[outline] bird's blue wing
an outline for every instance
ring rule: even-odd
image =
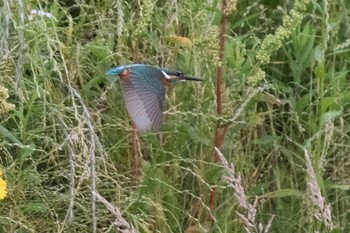
[[[161,70],[151,66],[143,65],[138,66],[130,66],[130,79],[126,80],[121,80],[122,93],[129,113],[136,125],[138,129],[142,131],[147,130],[160,130],[163,118],[162,114],[163,110],[163,104],[165,96],[165,89],[160,80],[164,75]]]

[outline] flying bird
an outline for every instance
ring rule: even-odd
[[[150,130],[155,131],[159,131],[161,128],[163,120],[163,109],[166,89],[165,87],[170,83],[178,81],[184,81],[188,80],[193,81],[202,81],[202,79],[184,75],[184,73],[163,68],[158,68],[150,65],[142,64],[131,64],[129,65],[119,66],[110,70],[105,74],[110,75],[118,75],[120,78],[121,87],[123,98],[130,116],[135,123],[138,130],[142,131],[146,131]]]

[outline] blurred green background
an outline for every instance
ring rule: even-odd
[[[236,174],[240,173],[245,192],[251,205],[257,195],[256,224],[249,230],[259,233],[259,222],[265,227],[272,215],[276,215],[268,232],[350,232],[350,144],[349,72],[350,46],[350,1],[283,0],[277,1],[251,0],[239,1],[227,0],[227,15],[222,83],[222,115],[216,115],[216,73],[219,61],[219,38],[222,14],[221,1],[150,0],[14,1],[5,0],[0,3],[0,167],[8,184],[8,195],[4,201],[0,201],[0,232],[93,232],[90,188],[91,146],[95,146],[96,164],[96,190],[124,213],[124,218],[140,232],[245,232],[244,223],[236,212],[246,214],[223,177],[227,174],[220,164],[213,162],[215,129],[218,120],[225,124],[226,132],[221,150],[229,162],[234,164]],[[137,142],[142,159],[142,173],[137,182],[134,178],[129,119],[116,78],[106,77],[105,72],[112,67],[136,62],[182,71],[205,80],[201,83],[179,83],[170,87],[167,94],[164,129],[160,133],[140,133]],[[333,230],[314,216],[318,207],[313,203],[309,189],[303,147],[308,150],[322,195],[331,206]],[[113,224],[115,218],[102,203],[96,203],[97,232],[120,232]],[[208,223],[210,191],[211,186],[216,186],[217,196],[214,222]]]

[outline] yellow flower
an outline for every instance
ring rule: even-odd
[[[6,189],[7,185],[6,181],[4,179],[0,178],[0,200],[2,200],[6,197],[7,193]],[[0,169],[0,177],[1,177],[3,173],[2,172]]]
[[[6,189],[7,185],[6,181],[1,178],[0,179],[0,200],[2,200],[6,197],[7,193]]]

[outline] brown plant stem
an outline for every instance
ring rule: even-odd
[[[141,173],[141,156],[139,152],[138,136],[137,132],[138,132],[136,124],[132,121],[131,138],[131,143],[130,141],[131,147],[132,159],[131,164],[133,177],[134,181],[139,181],[139,180]],[[138,58],[136,55],[134,61],[136,62],[134,63],[139,63]],[[135,46],[135,49],[138,50],[138,47]]]
[[[131,164],[133,177],[134,181],[139,181],[139,180],[141,173],[141,157],[139,149],[138,140],[137,129],[136,125],[133,121],[132,123],[131,136],[131,145],[132,159]],[[139,44],[139,40],[137,37],[136,39],[133,43],[134,57],[134,63],[136,64],[140,63],[141,57],[140,58]],[[138,19],[140,18],[140,6],[141,5],[137,4],[136,13],[135,17]]]
[[[141,174],[141,156],[139,153],[138,141],[137,134],[137,128],[135,123],[133,122],[132,121],[131,138],[131,142],[132,160],[132,171],[133,177],[135,181],[138,181]]]
[[[227,0],[222,0],[222,4],[221,9],[222,13],[221,20],[221,27],[219,43],[219,59],[217,67],[216,80],[216,108],[217,116],[220,116],[222,113],[222,100],[221,96],[222,90],[221,83],[222,85],[222,68],[224,53],[225,42],[226,20],[227,16],[225,11],[227,4]],[[227,125],[223,125],[219,119],[217,122],[214,141],[214,146],[219,149],[222,147],[223,142],[227,127]],[[208,219],[211,223],[214,220],[212,216],[215,210],[216,206],[216,200],[217,192],[216,187],[212,187],[210,194],[209,206],[212,213],[212,215],[209,215]],[[214,151],[214,162],[220,161],[220,157],[216,151]]]

